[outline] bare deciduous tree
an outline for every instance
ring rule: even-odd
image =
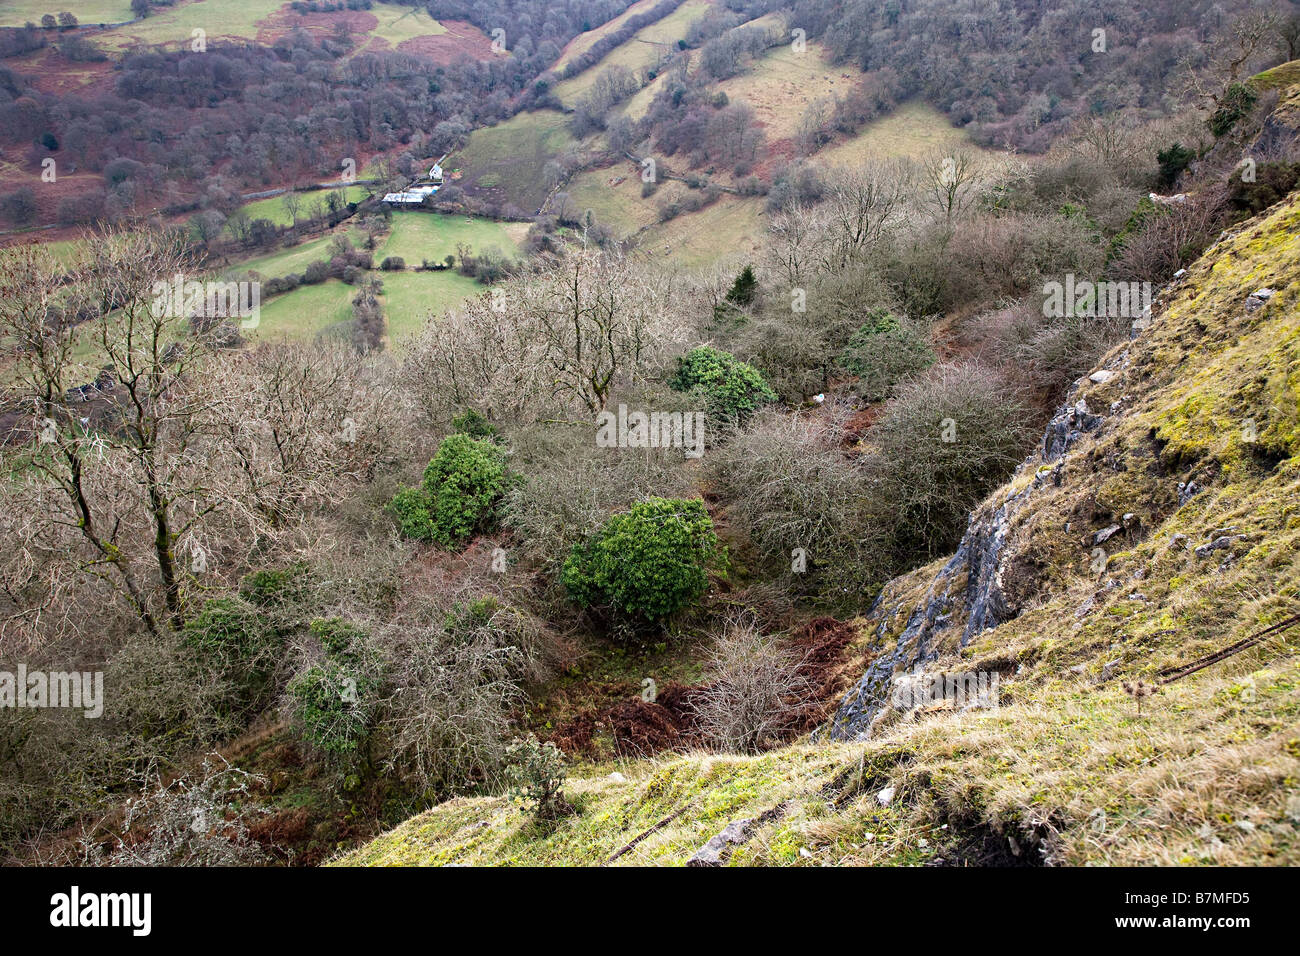
[[[776,274],[780,283],[790,289],[803,288],[822,260],[825,241],[825,224],[823,214],[815,208],[804,204],[796,204],[773,215],[769,227],[769,240],[765,245],[769,270]]]
[[[1224,36],[1218,37],[1211,47],[1216,51],[1206,64],[1199,67],[1186,57],[1181,64],[1185,90],[1199,98],[1206,106],[1218,106],[1231,89],[1249,75],[1249,70],[1258,65],[1255,60],[1276,41],[1282,20],[1273,10],[1253,10],[1243,14],[1235,20]]]
[[[650,264],[617,254],[580,249],[569,253],[544,272],[520,275],[437,322],[429,323],[412,347],[407,362],[408,380],[422,398],[446,416],[471,407],[503,420],[523,420],[548,408],[560,412],[574,407],[590,414],[603,410],[615,386],[636,384],[663,367],[685,342],[687,324],[679,306],[668,293],[668,279]]]
[[[947,155],[934,154],[923,162],[923,197],[950,223],[962,214],[974,199],[979,177],[977,162],[971,152],[958,151]]]
[[[385,702],[385,725],[392,738],[389,766],[418,781],[423,787],[460,786],[471,780],[495,780],[503,764],[513,714],[524,701],[520,678],[542,674],[544,656],[541,649],[543,626],[536,619],[506,604],[481,600],[472,592],[454,593],[454,589],[422,602],[384,632],[390,659],[397,662],[392,696]]]
[[[287,214],[290,216],[292,225],[297,226],[302,205],[302,198],[300,194],[291,189],[284,194],[282,200],[282,204]]]
[[[1144,135],[1143,129],[1131,118],[1120,113],[1101,115],[1090,114],[1078,120],[1072,127],[1065,148],[1084,159],[1101,165],[1121,179],[1135,169],[1142,169],[1152,146]]]
[[[18,340],[19,388],[35,413],[36,437],[28,461],[33,472],[62,492],[63,505],[48,515],[53,523],[76,529],[91,552],[82,561],[83,570],[110,578],[119,586],[147,628],[154,632],[158,625],[133,549],[124,548],[123,539],[134,516],[148,514],[153,525],[153,557],[173,623],[181,621],[180,582],[174,552],[173,506],[180,495],[168,480],[175,464],[159,454],[160,441],[190,409],[175,406],[168,390],[184,372],[185,354],[178,355],[180,367],[170,368],[163,356],[175,338],[177,319],[151,307],[153,284],[158,278],[188,271],[190,263],[175,238],[153,232],[138,241],[118,232],[91,239],[88,261],[79,266],[70,287],[39,252],[18,252],[1,270],[6,284],[0,333]],[[86,363],[73,359],[80,332],[74,311],[89,304],[105,314],[89,323],[97,357],[108,367],[121,393],[115,402],[116,422],[104,433],[91,433],[71,405],[82,394],[73,387],[91,375]],[[128,473],[138,481],[145,500],[122,500],[130,494]]]
[[[828,193],[825,205],[830,229],[831,268],[842,268],[882,237],[895,218],[908,193],[910,177],[905,167],[898,164],[873,163],[860,166],[837,168],[828,177]]]
[[[30,440],[15,454],[15,465],[27,480],[12,489],[33,518],[25,528],[21,558],[5,563],[5,589],[15,596],[10,618],[29,618],[79,575],[90,575],[111,585],[149,632],[181,628],[187,616],[187,586],[224,547],[250,547],[261,533],[277,530],[331,479],[346,479],[372,469],[391,401],[355,355],[271,348],[248,355],[212,350],[203,335],[192,335],[186,310],[162,292],[178,276],[191,281],[198,271],[175,234],[148,230],[134,232],[112,231],[88,240],[87,256],[66,275],[45,254],[23,250],[4,254],[0,335],[16,344],[17,400],[32,412]],[[35,568],[49,568],[42,595]]]
[[[1300,14],[1294,14],[1279,21],[1276,28],[1279,42],[1285,51],[1285,55],[1288,61],[1300,58]]]
[[[1178,268],[1189,265],[1218,234],[1223,225],[1225,195],[1221,190],[1205,189],[1185,202],[1160,207],[1148,217],[1142,228],[1125,239],[1118,253],[1108,267],[1108,271],[1117,278],[1132,281],[1166,282]]]

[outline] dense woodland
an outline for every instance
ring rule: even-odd
[[[346,31],[319,41],[300,29],[272,45],[213,43],[202,57],[184,51],[129,54],[114,64],[112,91],[92,96],[42,94],[9,65],[0,65],[0,122],[5,130],[4,149],[37,170],[46,156],[61,161],[64,173],[102,172],[104,186],[65,204],[57,217],[65,224],[116,221],[132,213],[139,195],[161,196],[175,211],[200,204],[228,213],[238,202],[238,193],[271,184],[283,186],[286,173],[303,180],[337,178],[343,160],[394,151],[418,138],[421,151],[437,155],[461,144],[471,129],[506,118],[533,100],[529,83],[550,66],[567,40],[619,12],[612,2],[512,4],[508,17],[490,5],[431,4],[433,16],[457,16],[486,25],[511,24],[509,55],[487,60],[468,59],[446,68],[394,50],[345,58],[355,43]],[[0,52],[10,57],[45,43],[44,30],[0,30]],[[37,211],[28,196],[0,198],[0,213],[18,226],[32,221]]]

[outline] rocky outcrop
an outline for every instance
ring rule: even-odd
[[[1248,155],[1282,155],[1300,139],[1300,89],[1293,87],[1282,92],[1278,105],[1267,117]],[[1271,88],[1276,84],[1269,80],[1270,75],[1275,79],[1288,77],[1293,79],[1300,76],[1300,61],[1294,61],[1260,75],[1255,81],[1266,80],[1260,84],[1263,88]]]
[[[763,812],[758,817],[739,820],[729,824],[688,859],[685,865],[689,867],[714,867],[724,865],[736,847],[744,844],[762,827],[781,819],[788,810],[784,803]]]
[[[891,581],[866,617],[877,645],[882,647],[855,686],[846,695],[821,734],[834,740],[863,739],[890,702],[891,689],[897,676],[916,672],[937,658],[941,646],[964,646],[976,635],[1015,617],[1021,608],[1004,583],[1008,554],[1008,537],[1016,517],[1031,501],[1035,491],[1048,483],[1060,484],[1060,462],[1084,435],[1098,430],[1106,416],[1093,413],[1080,393],[1087,379],[1078,381],[1072,399],[1061,407],[1046,426],[1040,450],[1023,461],[999,504],[986,503],[971,516],[957,551],[925,585],[922,599],[908,607],[908,596],[896,597],[898,591],[914,594],[916,590]],[[905,613],[907,622],[892,643],[889,637],[892,625]],[[1121,354],[1110,364],[1123,365],[1126,355]]]

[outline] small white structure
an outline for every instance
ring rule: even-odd
[[[442,164],[447,157],[448,153],[444,153],[434,164],[429,171],[429,180],[434,183],[440,185],[443,183],[444,179]]]
[[[434,194],[440,189],[440,185],[426,184],[414,184],[401,192],[385,194],[382,201],[386,203],[401,205],[419,205],[429,196]]]
[[[426,180],[416,180],[411,183],[401,192],[389,193],[383,197],[383,202],[395,205],[420,205],[427,197],[436,193],[444,184],[444,175],[442,163],[446,158],[446,153],[433,164]]]

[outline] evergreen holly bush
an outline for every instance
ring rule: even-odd
[[[899,381],[934,364],[936,358],[922,330],[910,322],[899,319],[885,310],[877,309],[868,314],[867,320],[854,334],[840,356],[839,363],[847,372],[858,377],[857,391],[863,399],[874,402],[886,399]]]
[[[496,504],[508,485],[503,452],[492,442],[457,433],[444,439],[426,469],[420,486],[401,490],[388,505],[389,511],[396,516],[402,535],[420,540],[432,541],[449,548],[460,545],[491,523]]]
[[[656,622],[699,598],[706,588],[708,570],[718,557],[717,542],[710,518],[701,500],[650,498],[606,520],[603,526],[584,544],[575,547],[562,568],[562,580],[572,598],[582,607],[603,606],[633,617]]]
[[[309,629],[321,642],[325,652],[324,659],[303,669],[289,682],[287,693],[294,722],[304,742],[335,763],[348,764],[359,756],[369,735],[378,703],[376,693],[381,684],[382,662],[369,643],[366,631],[340,618],[314,619]]]
[[[767,403],[776,401],[777,396],[758,370],[727,352],[708,346],[700,346],[678,359],[678,367],[668,385],[676,391],[698,390],[706,399],[711,414],[732,422],[743,422],[758,408]]]

